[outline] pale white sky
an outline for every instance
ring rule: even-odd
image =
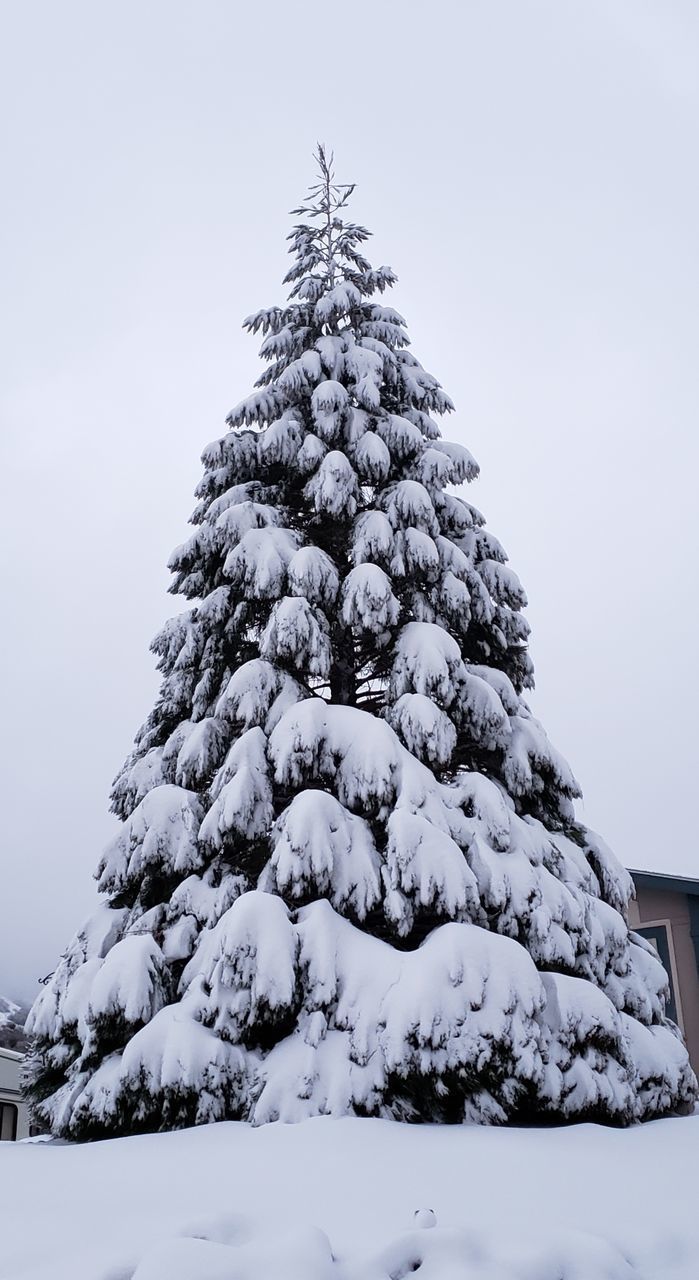
[[[2,582],[2,906],[0,993],[30,995],[95,900],[91,873],[114,824],[107,811],[109,785],[157,691],[149,639],[179,603],[166,595],[168,554],[184,538],[203,445],[223,431],[225,415],[257,377],[256,342],[239,329],[248,311],[281,300],[288,215],[312,176],[311,151],[318,137],[335,148],[340,179],[359,183],[352,212],[374,230],[371,259],[392,264],[401,279],[392,300],[407,318],[415,352],[457,402],[445,432],[471,447],[483,470],[469,494],[506,547],[529,595],[537,711],[584,786],[582,814],[628,864],[699,875],[699,846],[692,816],[697,774],[697,560],[699,217],[699,7],[691,0],[465,0],[337,5],[168,0],[0,3],[1,230],[0,547]]]

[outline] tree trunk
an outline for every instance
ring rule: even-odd
[[[351,629],[339,624],[334,628],[333,639],[333,647],[334,659],[330,674],[330,686],[331,702],[338,704],[356,706],[356,683],[354,657],[354,647]]]

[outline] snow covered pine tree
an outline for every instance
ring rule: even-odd
[[[665,1019],[666,975],[650,946],[626,926],[631,879],[600,840],[575,820],[578,785],[521,696],[532,683],[522,587],[477,511],[448,488],[475,478],[478,468],[466,448],[442,440],[434,417],[453,409],[440,385],[410,353],[402,316],[373,300],[396,280],[389,268],[373,269],[360,251],[369,232],[341,217],[353,187],[335,185],[329,157],[319,148],[320,177],[291,232],[290,301],[248,318],[246,328],[265,337],[260,354],[270,363],[255,392],[230,415],[228,434],[205,449],[192,537],[172,556],[173,591],[199,602],[170,621],[153,642],[163,676],[160,696],[113,788],[112,803],[123,824],[96,873],[105,901],[74,939],[31,1013],[31,1086],[36,1114],[54,1133],[78,1139],[243,1117],[255,1123],[351,1112],[417,1120],[501,1122],[518,1119],[630,1121],[691,1109],[697,1087],[677,1028]]]

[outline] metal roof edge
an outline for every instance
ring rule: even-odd
[[[691,896],[699,896],[699,879],[685,876],[679,876],[664,872],[656,872],[627,868],[635,883],[643,887],[653,887],[678,892],[683,892]]]

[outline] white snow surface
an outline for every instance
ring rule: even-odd
[[[399,1280],[412,1273],[429,1280],[696,1280],[699,1240],[694,1173],[699,1159],[699,1115],[616,1130],[591,1125],[545,1129],[501,1129],[478,1126],[412,1126],[374,1119],[313,1119],[297,1125],[274,1124],[258,1128],[231,1122],[175,1132],[78,1145],[33,1140],[0,1146],[0,1277],[4,1280],[297,1280]]]

